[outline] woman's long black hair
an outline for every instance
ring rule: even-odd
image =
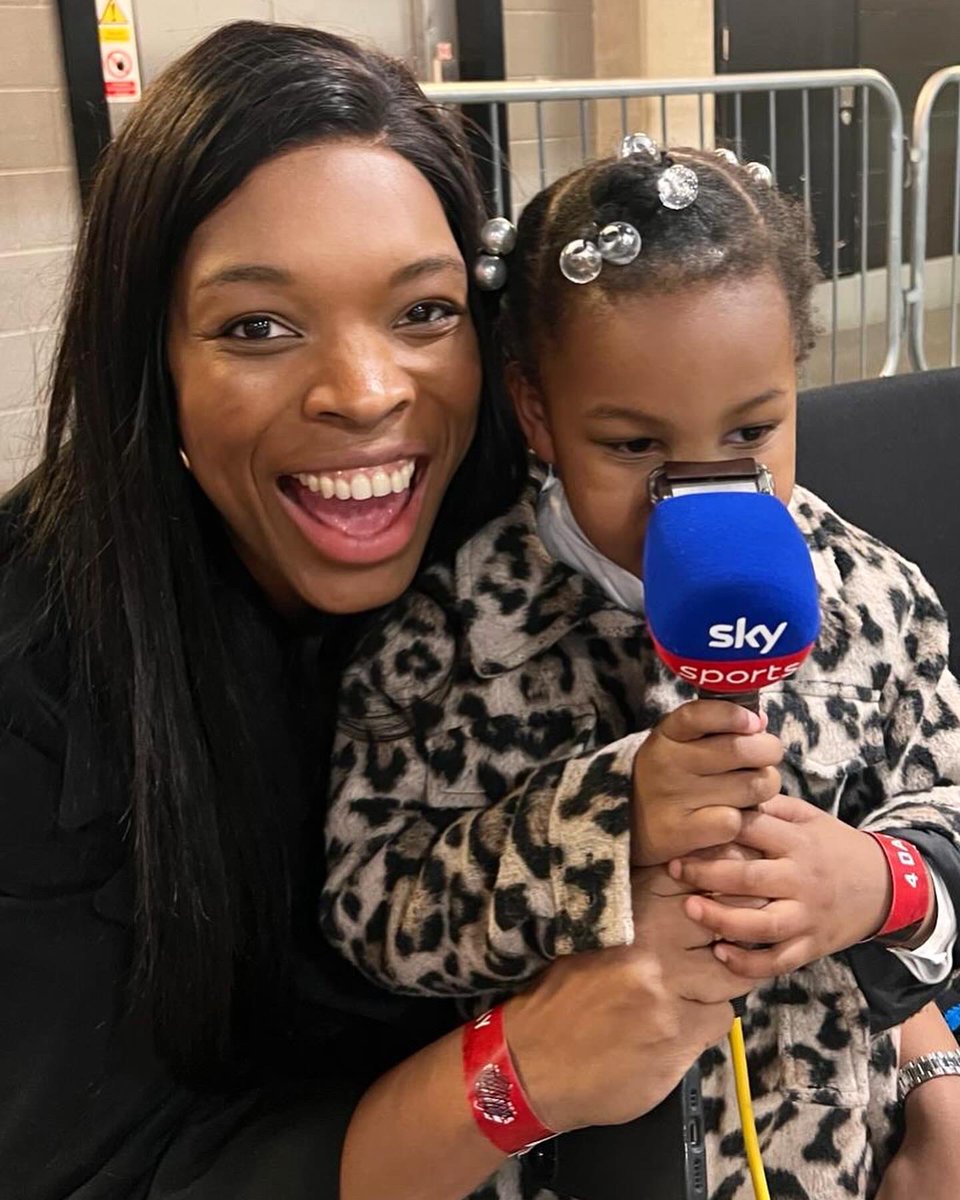
[[[32,485],[33,542],[55,566],[50,586],[66,604],[74,692],[93,705],[104,778],[123,792],[136,877],[135,980],[137,995],[149,1002],[158,1048],[179,1074],[200,1077],[229,1061],[237,998],[246,980],[280,978],[290,918],[282,850],[267,831],[273,826],[270,763],[252,762],[254,738],[238,692],[238,652],[218,606],[210,533],[219,523],[179,462],[175,396],[165,357],[164,326],[174,275],[193,231],[260,163],[284,150],[326,139],[361,139],[389,146],[415,166],[433,186],[469,267],[477,250],[482,206],[470,157],[454,117],[427,102],[404,65],[339,38],[311,29],[242,21],[222,28],[175,63],[156,81],[104,156],[95,182],[72,276],[62,339],[54,370],[44,458]],[[470,289],[486,374],[476,438],[445,499],[428,554],[447,554],[516,495],[524,469],[523,451],[500,391],[500,368],[482,295]]]

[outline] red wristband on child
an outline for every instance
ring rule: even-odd
[[[922,856],[912,844],[902,838],[870,832],[881,848],[887,860],[892,882],[892,901],[886,921],[874,937],[882,938],[921,924],[927,917],[930,895],[930,878]]]
[[[516,1154],[537,1143],[553,1136],[555,1132],[544,1125],[531,1108],[513,1064],[503,1031],[503,1007],[498,1006],[463,1027],[462,1052],[467,1098],[475,1121],[482,1134],[500,1150],[509,1155]]]

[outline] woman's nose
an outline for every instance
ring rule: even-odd
[[[372,339],[364,339],[361,345],[355,339],[323,354],[318,375],[304,396],[304,415],[312,420],[326,420],[350,425],[359,429],[372,429],[406,409],[413,403],[415,392],[411,378],[400,366],[389,352],[389,348]]]

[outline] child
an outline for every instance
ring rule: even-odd
[[[795,485],[796,367],[812,346],[811,291],[817,277],[806,219],[755,163],[743,168],[728,152],[661,151],[637,134],[619,158],[589,165],[545,189],[525,210],[508,267],[506,326],[513,398],[532,450],[551,470],[512,511],[480,532],[452,564],[427,571],[360,653],[344,681],[328,830],[323,922],[327,936],[371,978],[402,992],[465,996],[518,987],[554,956],[629,943],[631,866],[668,862],[674,879],[697,891],[752,897],[766,906],[731,908],[700,894],[687,901],[687,914],[718,937],[717,953],[752,986],[744,1022],[759,1133],[774,1196],[824,1199],[873,1195],[896,1133],[896,1056],[891,1028],[918,1009],[952,973],[960,880],[960,692],[946,668],[945,613],[917,570]],[[693,693],[660,665],[644,624],[640,568],[650,473],[666,460],[728,460],[748,455],[765,464],[810,546],[822,599],[822,630],[815,652],[794,678],[763,695],[767,732],[734,707],[690,701]],[[729,1057],[718,1047],[702,1058],[710,1191],[729,1200],[750,1196]],[[907,940],[872,941],[889,909],[887,860],[865,828],[901,834],[920,851],[933,879],[928,914]],[[484,1196],[534,1196],[511,1161]],[[696,858],[695,851],[736,840],[764,860]]]

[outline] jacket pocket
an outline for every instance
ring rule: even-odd
[[[870,1035],[868,1010],[850,968],[838,958],[827,957],[777,980],[777,1001],[778,1048],[782,1090],[796,1100],[846,1108],[864,1106],[869,1100]]]
[[[485,714],[428,739],[426,743],[427,773],[427,791],[430,801],[442,806],[470,806],[497,801],[519,786],[537,768],[553,761],[566,760],[595,748],[597,711],[591,707],[543,709],[521,714]]]
[[[825,810],[836,813],[841,793],[848,782],[877,765],[884,758],[883,725],[879,692],[853,685],[830,681],[799,681],[767,695],[766,704],[770,730],[779,737],[784,747],[783,774],[785,790],[798,795]]]

